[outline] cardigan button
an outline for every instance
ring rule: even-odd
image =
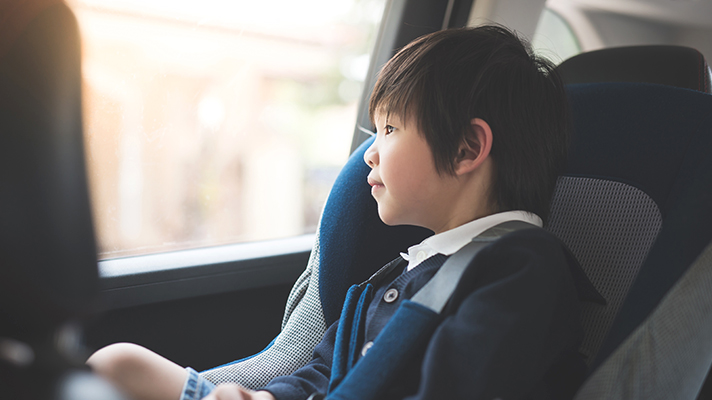
[[[373,341],[368,341],[370,342],[365,343],[361,351],[361,356],[365,356],[366,354],[373,345],[374,344]]]
[[[416,260],[419,264],[420,263],[426,259],[427,255],[427,253],[426,252],[421,250],[416,255]]]
[[[393,288],[389,289],[385,293],[383,298],[385,302],[390,303],[394,302],[398,297],[399,294],[397,289]]]

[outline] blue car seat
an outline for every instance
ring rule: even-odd
[[[710,204],[710,168],[703,169],[704,155],[711,150],[708,135],[703,134],[711,98],[700,92],[658,85],[623,83],[588,84],[570,87],[575,130],[568,170],[557,185],[548,228],[565,242],[577,256],[594,284],[609,302],[606,306],[586,304],[583,323],[587,333],[581,351],[596,371],[626,337],[651,314],[660,300],[701,253],[710,238],[710,211],[704,207]],[[388,227],[380,223],[365,180],[368,170],[362,160],[368,141],[355,151],[339,177],[326,204],[309,265],[295,286],[289,299],[281,333],[266,350],[256,356],[204,372],[204,376],[214,382],[237,381],[252,387],[262,386],[275,374],[288,373],[308,361],[312,347],[319,339],[325,327],[337,318],[344,292],[349,283],[357,282],[403,250],[427,236],[427,231],[411,227]],[[369,260],[364,262],[356,248],[367,249]],[[704,62],[695,73],[710,71]],[[694,88],[704,91],[710,90],[704,84]],[[342,247],[354,243],[364,247]]]
[[[709,67],[696,51],[683,51],[688,57],[678,58],[678,67],[648,76],[653,83],[677,83],[657,76],[694,74],[696,83],[679,85],[695,91],[651,84],[609,83],[570,86],[575,132],[568,170],[558,183],[552,206],[549,229],[567,243],[607,301],[608,305],[585,304],[583,323],[586,329],[586,337],[581,350],[587,356],[592,369],[597,371],[626,337],[650,315],[665,294],[694,262],[710,240],[710,211],[705,208],[710,203],[710,167],[701,166],[710,150],[709,134],[705,134],[705,119],[710,110],[710,96],[700,93],[709,91]],[[330,268],[331,264],[359,269],[364,277],[376,267],[426,236],[427,232],[408,227],[390,228],[379,223],[374,204],[363,181],[368,171],[361,159],[368,141],[352,155],[327,201],[312,259],[290,298],[281,336],[288,333],[291,319],[312,320],[308,313],[299,313],[307,309],[317,315],[321,330],[337,317],[346,280],[340,269]],[[384,251],[383,259],[372,259],[373,266],[351,261],[354,254],[334,243],[357,243],[370,238],[377,239],[375,244],[365,244],[364,250],[392,242],[383,238],[408,238]],[[268,349],[246,363],[238,362],[204,373],[207,378],[218,382],[232,380],[235,371],[254,371],[249,362],[262,363],[269,353]],[[677,50],[669,47],[648,46],[639,52],[649,54],[661,51],[666,55]],[[619,62],[608,66],[608,75],[603,80],[626,81],[615,77]],[[310,349],[307,345],[302,351],[302,362],[308,361]],[[596,56],[611,60],[607,52],[601,51]],[[312,341],[316,342],[322,331],[315,331]],[[336,276],[341,278],[339,285],[332,286]],[[266,376],[256,386],[266,383]],[[701,383],[697,372],[697,389]]]

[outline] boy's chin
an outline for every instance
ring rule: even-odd
[[[390,226],[421,226],[415,223],[404,221],[393,216],[382,212],[379,207],[379,218],[385,225]]]
[[[378,211],[379,219],[385,224],[389,226],[395,226],[400,225],[394,218],[394,216],[386,210],[384,210],[384,208],[379,202],[378,207]]]
[[[385,217],[379,208],[379,218],[385,225],[390,226],[395,226],[402,225],[394,221],[386,215]]]

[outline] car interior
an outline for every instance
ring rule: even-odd
[[[88,81],[99,74],[84,62],[88,27],[78,17],[99,7],[90,2],[50,0],[12,1],[0,6],[0,138],[2,195],[0,201],[0,390],[18,399],[119,399],[126,398],[83,366],[90,352],[115,342],[136,342],[180,364],[200,370],[217,383],[238,378],[255,388],[306,363],[326,326],[338,319],[347,288],[366,279],[378,268],[430,234],[426,229],[404,226],[388,227],[380,221],[365,178],[370,168],[362,161],[372,128],[366,105],[380,67],[400,48],[419,36],[438,30],[493,22],[510,26],[553,60],[567,85],[572,115],[572,140],[566,173],[558,179],[547,229],[567,244],[606,303],[584,302],[582,354],[586,355],[590,374],[575,399],[712,399],[712,302],[707,296],[712,286],[712,73],[706,59],[712,56],[712,4],[693,1],[641,0],[478,0],[383,0],[362,87],[354,100],[344,153],[350,154],[338,168],[311,231],[295,235],[115,256],[98,251],[102,242],[92,168]]]

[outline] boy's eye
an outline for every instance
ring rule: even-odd
[[[389,134],[393,132],[395,128],[394,127],[390,125],[386,125],[385,128],[386,135],[387,134]]]

